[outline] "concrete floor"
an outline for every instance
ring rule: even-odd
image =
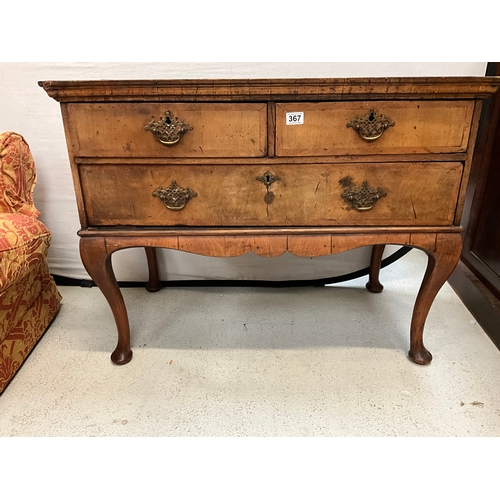
[[[425,344],[435,357],[429,366],[414,365],[407,357],[410,318],[416,293],[425,269],[426,256],[415,249],[380,273],[385,289],[382,294],[371,294],[364,289],[365,278],[334,286],[318,288],[169,288],[152,295],[140,288],[123,289],[131,323],[134,357],[128,365],[114,366],[108,358],[116,343],[115,327],[109,307],[97,288],[60,287],[64,302],[59,315],[0,398],[0,436],[333,436],[500,436],[500,353],[447,283],[439,293],[426,322]]]

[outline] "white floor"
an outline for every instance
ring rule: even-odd
[[[61,287],[63,302],[60,314],[0,398],[0,436],[264,436],[465,436],[500,436],[500,353],[447,284],[441,289],[426,322],[425,344],[435,357],[429,366],[414,365],[407,357],[410,318],[416,293],[425,269],[426,256],[415,249],[380,274],[385,291],[375,295],[364,290],[365,278],[336,286],[317,288],[167,288],[153,295],[140,288],[123,289],[131,323],[134,357],[128,365],[114,366],[108,358],[116,343],[116,330],[109,307],[97,288]]]

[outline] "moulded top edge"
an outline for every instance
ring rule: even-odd
[[[318,78],[276,79],[216,79],[128,80],[93,80],[43,81],[37,82],[49,95],[58,101],[99,100],[145,100],[149,98],[202,99],[240,99],[246,97],[252,98],[279,99],[308,96],[312,98],[361,98],[365,96],[392,96],[396,97],[409,96],[442,97],[484,97],[497,91],[500,86],[500,77],[377,77],[373,78]]]

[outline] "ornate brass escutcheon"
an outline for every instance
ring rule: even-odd
[[[344,200],[350,204],[350,208],[353,208],[359,211],[366,211],[372,209],[377,201],[381,198],[387,196],[386,192],[380,188],[371,188],[365,179],[360,186],[355,186],[351,177],[345,177],[338,182],[345,189],[341,195]]]
[[[352,128],[364,139],[368,141],[372,141],[378,139],[388,127],[392,127],[396,124],[394,121],[387,117],[378,113],[374,108],[371,108],[369,112],[362,117],[357,117],[348,122],[346,126]]]
[[[270,187],[273,183],[280,179],[281,178],[268,171],[266,173],[261,176],[260,176],[255,179],[263,183],[266,187]]]
[[[183,188],[178,185],[174,179],[168,188],[164,189],[161,187],[158,188],[152,193],[154,197],[157,197],[161,199],[168,210],[182,210],[190,199],[197,196],[196,192],[189,188]]]
[[[175,118],[171,111],[167,111],[159,121],[152,120],[149,124],[145,126],[145,131],[151,131],[161,143],[169,146],[178,143],[185,133],[186,133],[194,128],[185,122],[179,120],[176,116]]]
[[[263,183],[266,187],[267,191],[265,197],[264,195],[264,200],[267,205],[269,205],[273,202],[275,198],[275,194],[270,190],[271,185],[276,181],[280,180],[280,177],[276,175],[269,171],[268,171],[261,176],[257,177],[256,176],[256,180]]]

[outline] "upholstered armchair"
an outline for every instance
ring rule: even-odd
[[[49,271],[46,259],[52,233],[38,219],[39,213],[33,203],[33,192],[36,180],[35,165],[28,145],[22,136],[13,132],[0,133],[0,395],[43,334],[58,311],[61,299],[55,283]]]

